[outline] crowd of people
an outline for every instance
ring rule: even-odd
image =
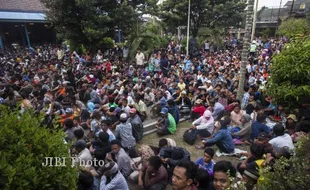
[[[27,49],[18,51],[8,49],[0,53],[0,80],[0,104],[19,110],[21,114],[31,108],[35,114],[44,114],[43,125],[54,130],[62,129],[66,135],[65,141],[73,144],[71,154],[78,157],[77,163],[95,159],[104,160],[105,165],[101,167],[88,165],[80,169],[78,187],[84,190],[129,189],[128,182],[136,183],[140,189],[164,190],[169,183],[176,190],[214,189],[219,190],[231,187],[239,189],[240,181],[245,182],[245,189],[254,189],[261,180],[259,169],[273,164],[275,160],[281,157],[289,157],[294,155],[294,144],[302,136],[309,134],[310,124],[310,108],[306,101],[301,101],[299,110],[291,110],[283,105],[276,105],[272,102],[278,97],[269,97],[264,92],[268,82],[273,55],[280,52],[285,43],[285,39],[263,41],[259,38],[252,42],[246,66],[246,78],[242,100],[237,99],[240,72],[241,54],[234,39],[231,44],[223,49],[214,49],[207,41],[197,57],[183,55],[175,42],[171,41],[167,49],[155,50],[151,56],[144,55],[142,50],[138,50],[134,62],[126,61],[129,49],[116,47],[108,52],[79,54],[64,47],[42,46],[31,50]],[[196,149],[204,149],[202,157],[195,161],[191,161],[191,152],[180,146],[170,137],[176,133],[181,117],[193,123],[184,134],[184,140],[190,144],[197,140],[201,141],[201,145],[195,145]],[[242,153],[238,156],[243,160],[236,167],[229,161],[214,162],[213,158],[215,154],[214,145],[222,152],[229,154],[234,153],[236,146],[242,144],[250,145],[250,153]],[[158,147],[141,143],[145,121],[154,116],[160,117],[156,126],[158,138]]]

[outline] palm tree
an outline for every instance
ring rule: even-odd
[[[240,69],[239,86],[238,85],[237,99],[242,100],[242,96],[244,92],[245,79],[247,60],[249,51],[251,36],[251,32],[253,19],[254,9],[254,0],[248,0],[247,2],[246,19],[245,32],[243,48],[241,56],[242,57]]]
[[[166,45],[168,44],[163,44],[163,39],[160,35],[160,29],[162,28],[159,22],[153,21],[154,22],[139,23],[138,21],[136,27],[132,28],[131,33],[129,36],[128,43],[129,50],[128,61],[133,61],[138,48],[140,48],[142,52],[143,51],[146,56],[146,58],[149,58],[152,53],[155,49],[161,48],[162,45]]]

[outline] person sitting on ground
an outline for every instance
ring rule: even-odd
[[[157,131],[157,135],[161,136],[173,134],[176,132],[176,125],[175,121],[173,117],[169,112],[168,114],[168,109],[166,108],[162,108],[160,113],[162,118],[157,124],[156,128],[158,129]]]
[[[196,185],[197,183],[198,190],[213,190],[212,175],[211,177],[207,170],[200,168],[199,167],[197,173],[195,181]],[[213,167],[212,169],[212,174],[213,172]]]
[[[168,105],[168,109],[170,114],[172,115],[175,120],[176,124],[180,123],[179,122],[180,116],[180,114],[178,106],[176,106],[174,101],[171,99],[167,101]]]
[[[213,176],[213,168],[215,164],[215,161],[212,159],[215,153],[213,149],[211,148],[206,148],[204,152],[204,153],[203,157],[200,157],[200,158],[196,160],[195,164],[200,168],[208,172],[210,176]]]
[[[241,138],[245,141],[250,139],[251,129],[252,120],[251,122],[251,116],[247,114],[244,114],[241,120],[242,124],[242,126],[241,130],[235,133],[232,133],[233,138],[234,137]]]
[[[229,117],[225,117],[221,122],[221,129],[215,133],[215,134],[208,138],[203,140],[202,143],[204,144],[201,146],[196,146],[197,149],[202,149],[202,148],[211,146],[216,145],[220,150],[221,151],[226,153],[230,153],[234,152],[235,146],[235,145],[231,136],[228,130],[227,131],[227,127],[231,121]]]
[[[281,157],[283,153],[282,150],[283,147],[288,147],[289,150],[294,150],[294,145],[292,139],[290,135],[285,133],[285,129],[284,128],[281,124],[276,124],[273,129],[273,133],[274,133],[276,137],[270,140],[269,143],[273,146],[275,153],[279,156],[277,157]]]
[[[86,147],[86,142],[83,140],[79,140],[74,144],[74,148],[75,150],[78,154],[77,158],[75,160],[75,165],[78,166],[88,166],[88,164],[92,162],[93,159],[91,154],[89,150]]]
[[[130,149],[128,152],[128,154],[131,159],[131,168],[133,172],[130,174],[129,179],[136,183],[138,182],[139,171],[142,169],[142,160],[141,156],[139,156],[135,149]]]
[[[134,107],[137,111],[137,113],[142,121],[142,122],[146,120],[145,119],[147,118],[147,107],[145,103],[143,101],[143,97],[139,96],[141,95],[137,95],[134,97],[135,101]]]
[[[237,127],[241,128],[242,126],[242,121],[241,121],[243,117],[244,114],[243,111],[239,105],[236,105],[231,113],[231,126],[233,127]]]
[[[253,140],[258,137],[258,135],[262,132],[266,132],[264,133],[270,134],[271,131],[270,128],[266,125],[262,123],[265,121],[266,117],[264,114],[258,114],[257,116],[257,120],[252,123],[251,128],[251,136],[250,134],[251,140]]]
[[[268,134],[264,132],[262,133],[260,133],[258,137],[254,140],[254,144],[260,145],[263,146],[264,150],[265,160],[266,164],[269,164],[271,160],[273,160],[274,155],[273,154],[273,148],[271,144],[269,142],[271,138],[271,135]]]
[[[264,148],[262,145],[256,144],[252,144],[250,147],[250,154],[248,154],[247,159],[237,165],[237,168],[240,174],[242,175],[245,169],[249,166],[253,166],[253,168],[262,168],[266,165],[264,161],[263,154],[264,156]]]
[[[167,171],[163,165],[161,164],[161,160],[160,158],[156,156],[151,156],[153,157],[150,157],[147,165],[142,168],[139,172],[138,180],[138,184],[141,189],[158,190],[165,190],[168,183],[168,175]]]
[[[131,159],[127,154],[123,148],[121,146],[121,142],[118,140],[113,140],[109,143],[111,144],[112,155],[113,153],[115,157],[115,161],[117,162],[119,169],[125,178],[126,178],[132,173],[131,164]],[[110,154],[107,154],[106,158],[108,161],[112,161],[112,158]]]
[[[210,107],[209,109],[212,110],[212,115],[215,120],[217,119],[221,112],[222,112],[226,109],[225,108],[220,102],[215,102],[215,100],[211,100],[208,102]]]
[[[195,179],[197,174],[198,169],[197,167],[192,161],[188,160],[183,160],[177,164],[173,171],[172,182],[172,186],[173,190],[197,190],[197,187],[195,183]]]
[[[91,142],[91,145],[89,149],[91,153],[93,153],[97,150],[103,150],[106,154],[110,152],[111,152],[111,147],[109,139],[109,135],[108,133],[103,131],[99,133],[99,137],[98,140],[95,140]]]
[[[131,108],[129,112],[130,112],[130,118],[128,120],[129,124],[130,122],[132,126],[132,132],[134,137],[137,143],[138,142],[143,138],[143,123],[138,115],[137,113],[136,115],[136,110],[135,108]]]
[[[169,167],[168,170],[169,177],[171,176],[173,169],[180,161],[185,160],[190,160],[190,153],[185,149],[181,147],[163,147],[160,149],[159,156],[160,156],[162,161],[165,166]]]
[[[94,177],[89,173],[85,171],[81,171],[78,173],[78,177],[77,190],[92,190],[93,188]]]
[[[235,178],[236,176],[236,170],[235,168],[230,161],[220,161],[216,163],[213,170],[214,175],[213,180],[213,184],[216,190],[220,190],[227,189],[230,187],[231,187],[234,185],[234,181],[231,180],[231,178]]]
[[[212,114],[209,110],[206,110],[203,115],[192,123],[192,129],[197,129],[197,135],[198,135],[203,138],[209,137],[213,133],[214,127],[214,120]]]
[[[133,132],[131,123],[128,123],[127,120],[128,118],[126,113],[122,113],[120,116],[120,121],[121,123],[116,126],[115,133],[116,138],[118,138],[121,140],[121,144],[124,149],[127,150],[135,146],[136,142],[135,138],[133,137],[132,130]]]
[[[192,110],[191,114],[191,118],[193,121],[197,119],[202,116],[203,116],[203,115],[206,110],[205,106],[203,105],[203,101],[201,99],[197,99],[195,102],[194,107]]]
[[[126,180],[122,174],[119,170],[118,164],[114,162],[109,162],[103,167],[99,169],[99,174],[101,174],[100,189],[101,190],[109,190],[116,189],[129,190],[128,184]]]
[[[187,95],[186,91],[182,91],[180,95],[175,101],[180,108],[180,113],[185,114],[190,112],[192,106],[191,104],[191,100],[187,97],[186,93]]]
[[[158,147],[152,146],[150,146],[154,152],[156,156],[157,155],[158,155],[160,151],[161,148],[166,147],[176,147],[176,143],[173,139],[169,138],[163,138],[159,140]]]
[[[246,190],[256,190],[258,189],[257,186],[258,181],[260,177],[259,172],[257,169],[258,168],[253,168],[252,166],[248,166],[243,173],[242,177],[242,181],[246,184],[245,185]]]

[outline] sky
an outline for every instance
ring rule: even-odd
[[[280,6],[280,2],[281,0],[259,0],[259,2],[258,7],[260,8],[264,6],[269,7],[278,7]],[[282,0],[282,8],[283,6],[284,5],[285,5],[288,0]]]

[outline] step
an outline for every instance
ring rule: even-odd
[[[146,135],[156,132],[157,130],[155,127],[157,123],[157,120],[153,121],[149,122],[151,121],[146,121],[144,122],[148,124],[145,124],[143,128],[144,128],[144,132],[143,135]],[[179,122],[179,123],[182,122],[186,121],[186,120],[185,118],[181,118]]]

